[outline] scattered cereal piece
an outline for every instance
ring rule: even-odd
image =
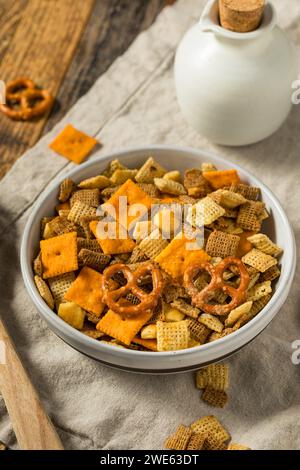
[[[161,192],[174,195],[182,195],[186,194],[186,190],[182,184],[175,181],[169,179],[159,178],[154,178],[154,183],[155,185]]]
[[[188,321],[184,320],[183,321],[173,322],[167,322],[157,321],[157,351],[168,351],[184,349],[188,348],[189,336]]]
[[[129,318],[123,319],[117,314],[110,309],[102,318],[97,325],[97,330],[98,330],[118,340],[126,345],[130,345],[133,339],[143,326],[152,316],[152,312],[148,311],[144,311],[136,317]]]
[[[219,333],[221,333],[224,327],[223,323],[216,317],[210,314],[204,313],[199,316],[198,321],[204,325],[208,328]]]
[[[236,451],[252,450],[249,447],[236,443],[231,442],[228,446],[227,450]]]
[[[64,203],[64,202],[68,201],[72,193],[76,186],[74,182],[70,178],[66,178],[68,179],[63,180],[60,185],[60,189],[58,198],[60,202]]]
[[[79,183],[78,186],[81,189],[104,189],[110,186],[111,185],[111,181],[106,176],[102,175],[98,175],[84,180]]]
[[[244,263],[254,268],[263,273],[273,266],[277,264],[277,259],[258,250],[254,248],[244,256],[242,258],[243,263]]]
[[[282,249],[270,240],[270,239],[267,235],[259,233],[248,237],[248,241],[257,249],[267,254],[275,257],[281,254],[282,253]]]
[[[72,284],[75,280],[75,276],[74,272],[70,272],[68,273],[62,274],[58,276],[49,278],[49,286],[54,298],[57,309],[61,303],[65,302],[65,298],[64,297],[66,293]]]
[[[222,442],[226,442],[230,439],[230,435],[224,428],[221,424],[214,416],[210,415],[211,416],[205,416],[190,425],[193,432],[197,434],[202,433],[206,433],[204,434],[211,433],[217,439]]]
[[[203,392],[201,397],[203,401],[207,403],[212,406],[217,407],[223,408],[226,404],[228,400],[228,397],[226,392],[222,390],[216,390],[213,388],[209,386],[207,386]]]
[[[165,443],[165,447],[166,449],[175,450],[185,450],[192,435],[192,432],[190,428],[186,426],[182,425],[180,425],[177,429],[175,433],[168,438]]]
[[[87,156],[95,146],[98,142],[97,140],[80,131],[76,129],[69,123],[61,132],[52,142],[49,146],[50,148],[59,154],[67,158],[75,163],[80,164]]]
[[[202,450],[205,440],[205,435],[203,434],[192,434],[192,435],[188,443],[188,445],[186,448],[186,450]]]
[[[65,295],[65,300],[76,303],[84,309],[95,314],[99,316],[103,312],[105,305],[102,301],[102,292],[100,288],[102,277],[98,272],[88,267],[84,267],[80,272],[76,279],[68,290]]]
[[[175,299],[171,304],[172,307],[178,310],[184,314],[190,317],[195,319],[198,318],[200,311],[198,308],[192,306],[186,302],[182,299]]]
[[[231,257],[235,257],[237,252],[240,241],[240,236],[228,234],[221,231],[215,230],[210,235],[207,241],[206,247],[206,251],[210,256],[215,257],[215,256],[223,258]]]
[[[204,172],[203,173],[204,178],[206,179],[215,190],[222,188],[226,186],[230,186],[232,184],[236,184],[240,183],[240,179],[236,170],[234,169],[231,169],[227,170],[219,170]]]
[[[211,330],[197,320],[191,319],[193,320],[189,320],[189,329],[191,337],[192,337],[201,344],[204,344],[206,341],[211,332]]]
[[[74,271],[78,269],[77,248],[77,236],[76,232],[72,232],[45,240],[41,240],[40,244],[43,269],[43,278],[45,279],[69,272]]]
[[[166,170],[160,165],[151,157],[150,157],[139,170],[135,178],[138,183],[152,183],[154,182],[154,178],[162,178],[166,172]]]
[[[35,274],[34,279],[37,288],[40,295],[47,304],[53,311],[54,308],[54,300],[50,290],[47,284],[40,276],[36,275]]]
[[[211,199],[210,197],[205,197],[195,204],[188,212],[187,218],[187,222],[194,226],[201,227],[204,225],[209,225],[213,223],[217,219],[225,214],[225,210]]]
[[[80,331],[83,327],[83,325],[85,317],[85,313],[80,306],[73,302],[66,302],[60,304],[58,310],[58,316],[62,319],[67,323]]]
[[[232,327],[243,315],[247,314],[251,310],[253,303],[253,301],[247,301],[241,305],[236,308],[232,310],[225,321],[225,326],[228,327]]]
[[[196,372],[196,384],[197,388],[202,389],[209,387],[215,390],[221,391],[225,391],[229,385],[229,368],[227,364],[212,364]]]
[[[220,451],[227,450],[227,445],[221,440],[212,432],[208,432],[203,446],[203,450],[208,451]]]

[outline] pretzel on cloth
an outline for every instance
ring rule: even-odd
[[[14,120],[21,120],[26,121],[40,116],[44,114],[52,107],[53,101],[53,97],[48,90],[40,89],[36,88],[34,83],[32,80],[24,78],[20,78],[7,83],[6,89],[6,96],[7,104],[0,104],[0,109],[5,115]]]
[[[114,264],[105,269],[103,273],[102,280],[103,302],[107,304],[110,309],[119,314],[130,317],[138,314],[143,311],[152,309],[156,307],[163,287],[163,278],[161,272],[154,264],[149,262],[133,272],[126,264]],[[127,281],[126,285],[114,290],[109,290],[109,280],[117,273],[122,273]],[[153,287],[151,292],[147,293],[138,286],[138,280],[145,276],[147,274],[151,274]],[[140,303],[136,305],[130,304],[124,297],[130,292],[136,296],[140,301]]]
[[[249,275],[244,265],[240,259],[232,257],[228,257],[222,261],[215,267],[208,262],[195,264],[188,267],[184,274],[184,285],[192,299],[192,304],[208,313],[221,316],[228,314],[232,310],[246,301],[246,293],[250,280]],[[240,276],[240,284],[238,288],[230,286],[224,282],[223,275],[224,271],[230,266],[234,265],[238,268]],[[202,271],[207,271],[211,276],[211,280],[207,287],[206,287],[200,291],[196,288],[193,282],[194,278]],[[224,292],[231,298],[231,302],[223,305],[219,304],[212,304],[208,303],[216,291],[221,289]]]

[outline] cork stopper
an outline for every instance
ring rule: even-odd
[[[222,27],[235,32],[250,32],[258,28],[261,22],[265,5],[265,0],[219,0],[219,6],[220,20]]]

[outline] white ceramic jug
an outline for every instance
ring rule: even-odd
[[[186,33],[178,48],[175,61],[175,84],[179,103],[186,120],[201,134],[215,143],[234,146],[251,144],[269,136],[279,128],[287,117],[291,109],[292,83],[297,78],[296,63],[294,50],[284,32],[278,27],[276,11],[271,3],[267,3],[261,25],[257,30],[247,33],[232,32],[220,26],[217,0],[210,0],[205,8],[201,20]]]

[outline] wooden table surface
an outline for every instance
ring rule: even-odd
[[[151,25],[157,15],[166,4],[172,4],[176,0],[0,0],[0,79],[6,81],[25,76],[35,81],[38,85],[50,90],[56,98],[55,104],[50,114],[34,122],[15,122],[0,114],[0,179],[6,174],[18,157],[35,144],[42,134],[48,131],[93,84],[98,77],[105,72],[115,59],[126,50],[139,33]]]

